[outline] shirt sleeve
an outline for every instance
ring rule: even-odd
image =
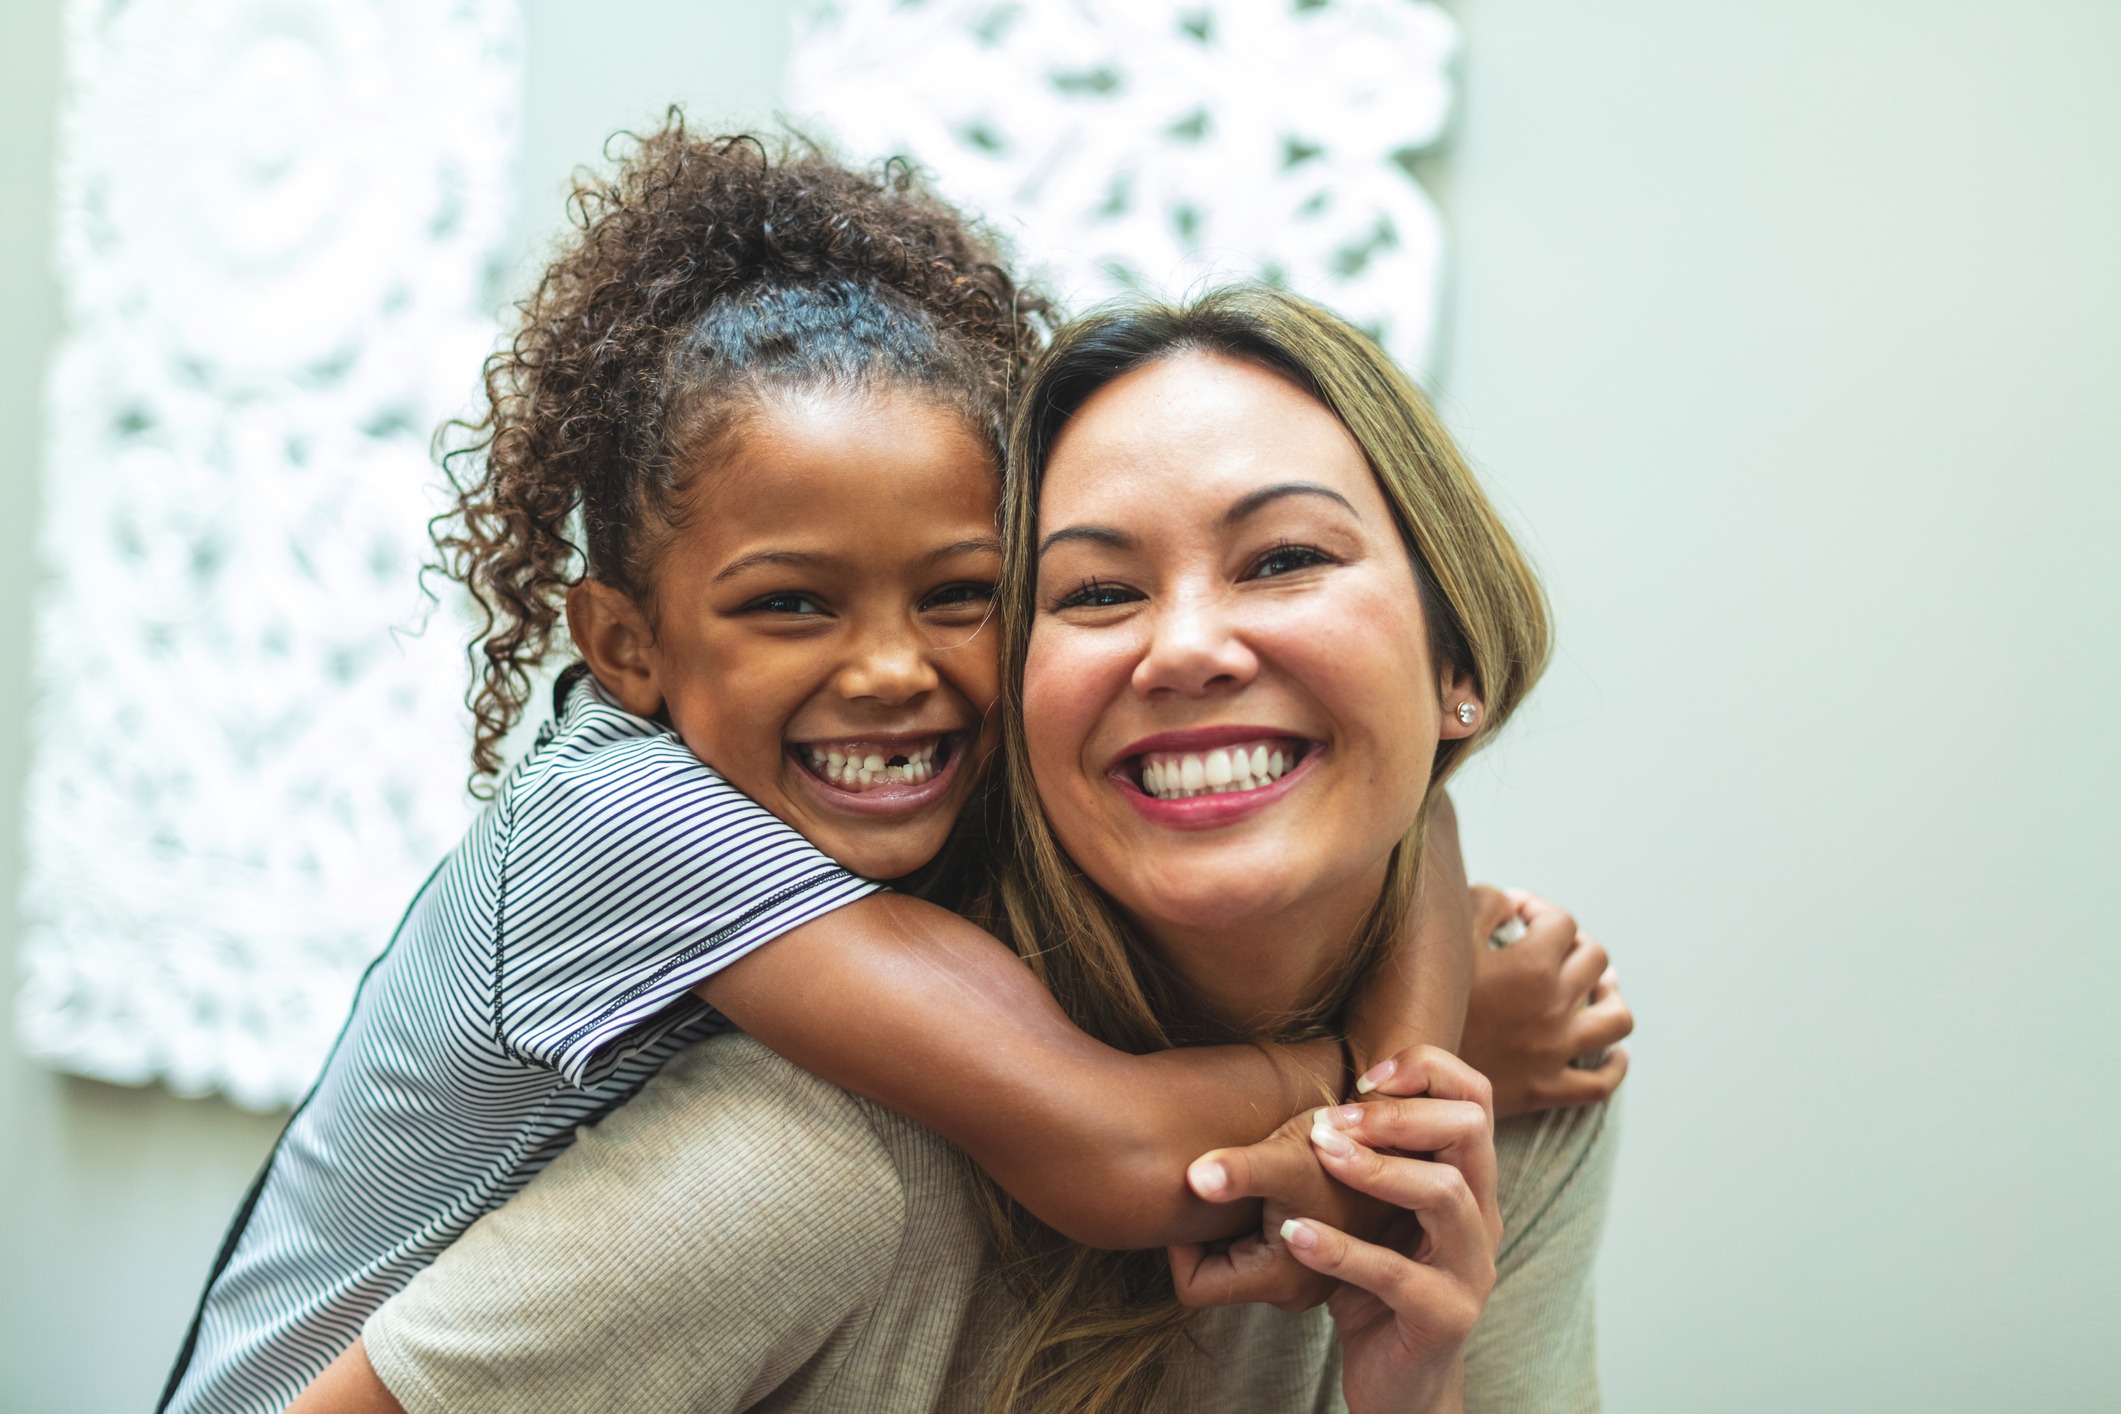
[[[860,1329],[890,1281],[906,1227],[904,1185],[884,1146],[850,1098],[733,1034],[696,1047],[557,1159],[510,1202],[486,1216],[368,1319],[363,1344],[375,1372],[410,1414],[524,1411],[731,1411],[748,1408],[777,1390],[832,1381],[834,1357]]]
[[[1616,1110],[1610,1102],[1596,1106],[1543,1112],[1502,1121],[1497,1126],[1499,1192],[1505,1236],[1497,1261],[1497,1280],[1484,1313],[1466,1347],[1466,1414],[1596,1414],[1601,1406],[1596,1361],[1592,1271],[1609,1199],[1618,1134]]]
[[[624,1053],[619,1043],[723,967],[802,923],[877,891],[881,886],[850,873],[699,760],[674,737],[656,736],[622,742],[581,761],[562,761],[512,797],[505,826],[492,982],[498,1038],[513,1054],[556,1071],[574,1085],[591,1084]]]

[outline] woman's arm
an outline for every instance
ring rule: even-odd
[[[1203,1047],[1134,1056],[1097,1042],[1075,1027],[1021,961],[993,936],[943,909],[898,895],[880,895],[837,910],[757,950],[700,986],[700,995],[763,1044],[819,1077],[891,1108],[951,1140],[1038,1218],[1079,1243],[1105,1248],[1140,1248],[1227,1238],[1258,1228],[1257,1206],[1203,1203],[1186,1186],[1185,1167],[1204,1150],[1252,1143],[1304,1109],[1338,1097],[1345,1082],[1339,1045]],[[1462,906],[1429,909],[1365,1010],[1364,1034],[1401,1045],[1430,1031],[1455,1043],[1470,977]],[[1462,880],[1455,826],[1430,830],[1425,865],[1437,878]]]

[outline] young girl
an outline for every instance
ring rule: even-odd
[[[610,186],[577,189],[581,233],[527,303],[522,331],[490,368],[482,466],[442,547],[486,613],[475,760],[489,774],[557,625],[561,599],[581,661],[554,688],[554,721],[421,893],[363,984],[333,1056],[245,1202],[212,1276],[163,1405],[181,1411],[279,1409],[353,1339],[368,1313],[680,1050],[733,1021],[815,1073],[895,1108],[953,1140],[1030,1210],[1078,1241],[1128,1248],[1230,1236],[1258,1221],[1191,1198],[1182,1171],[1204,1149],[1249,1142],[1348,1077],[1340,1047],[1214,1048],[1132,1057],[1080,1034],[1006,948],[949,913],[874,880],[947,885],[975,863],[998,668],[986,608],[1000,567],[995,518],[1002,401],[1045,316],[955,215],[895,173],[872,179],[808,155],[777,162],[756,141],[697,142],[675,124],[645,141]],[[1452,1040],[1463,1010],[1468,932],[1454,841],[1440,830],[1434,912],[1350,1042],[1356,1064],[1419,1039]]]

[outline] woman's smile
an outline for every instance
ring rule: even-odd
[[[1106,775],[1145,819],[1175,829],[1208,829],[1233,824],[1264,811],[1298,788],[1318,759],[1320,742],[1268,728],[1240,725],[1165,732],[1133,743]]]

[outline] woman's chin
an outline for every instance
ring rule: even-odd
[[[1204,871],[1180,867],[1169,872],[1185,876],[1175,881],[1167,877],[1144,881],[1138,873],[1134,899],[1122,903],[1143,922],[1191,930],[1233,928],[1277,915],[1293,904],[1301,891],[1250,871]]]

